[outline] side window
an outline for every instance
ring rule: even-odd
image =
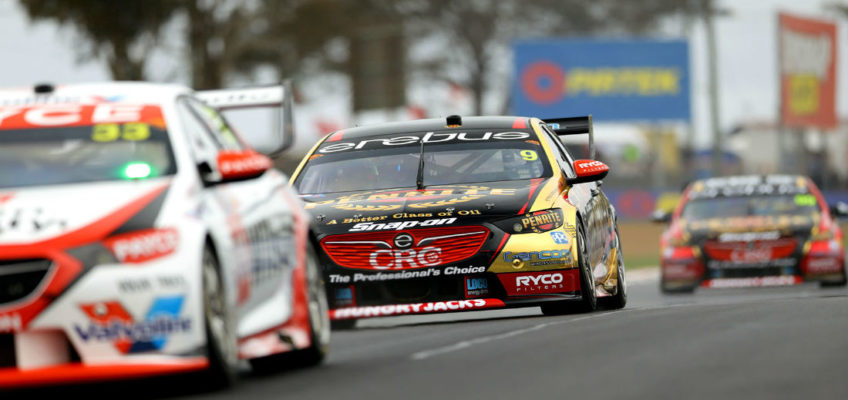
[[[573,159],[564,147],[558,137],[554,134],[544,125],[542,126],[545,133],[544,137],[554,153],[560,165],[561,169],[565,172],[567,177],[576,177],[576,173],[573,169]]]
[[[221,149],[232,150],[244,150],[245,146],[222,115],[215,109],[193,98],[186,101],[187,105],[195,115],[206,127]]]

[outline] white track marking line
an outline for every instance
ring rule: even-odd
[[[464,349],[477,345],[499,340],[506,339],[522,334],[540,330],[551,326],[567,324],[584,320],[597,318],[615,314],[615,312],[607,312],[564,320],[539,324],[529,327],[493,335],[480,337],[468,340],[461,341],[451,345],[417,352],[409,356],[413,360],[423,360],[435,356]]]

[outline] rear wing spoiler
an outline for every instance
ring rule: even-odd
[[[542,121],[555,133],[559,136],[564,136],[582,134],[589,134],[589,145],[590,159],[595,159],[595,151],[593,129],[593,124],[592,115],[564,118],[546,119]]]
[[[278,85],[230,89],[196,91],[196,97],[203,101],[208,105],[221,111],[280,107],[281,123],[281,138],[280,145],[269,154],[271,157],[277,156],[292,146],[294,142],[293,101],[293,94],[291,81],[287,80]]]

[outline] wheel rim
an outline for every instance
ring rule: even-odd
[[[227,365],[232,366],[236,364],[237,360],[237,354],[234,336],[230,327],[225,297],[222,295],[221,284],[216,262],[214,258],[209,252],[205,252],[203,258],[203,280],[204,294],[205,316],[206,321],[211,337],[206,340],[211,341],[219,352],[222,359]]]

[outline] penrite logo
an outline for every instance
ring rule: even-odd
[[[350,150],[352,149],[357,150],[362,149],[371,144],[374,146],[402,146],[422,143],[426,144],[458,141],[463,142],[469,142],[495,140],[522,140],[530,138],[530,134],[525,132],[514,132],[480,132],[472,134],[461,132],[442,133],[428,132],[422,136],[410,135],[388,137],[364,140],[357,142],[335,142],[331,144],[326,144],[317,151],[320,153],[330,153]]]
[[[84,342],[95,341],[111,341],[122,354],[161,350],[165,345],[169,337],[174,334],[190,332],[192,324],[189,318],[178,316],[184,299],[182,295],[166,297],[159,297],[154,300],[143,321],[136,321],[130,313],[117,301],[111,301],[83,304],[79,306],[91,322],[86,326],[75,325],[75,331]]]

